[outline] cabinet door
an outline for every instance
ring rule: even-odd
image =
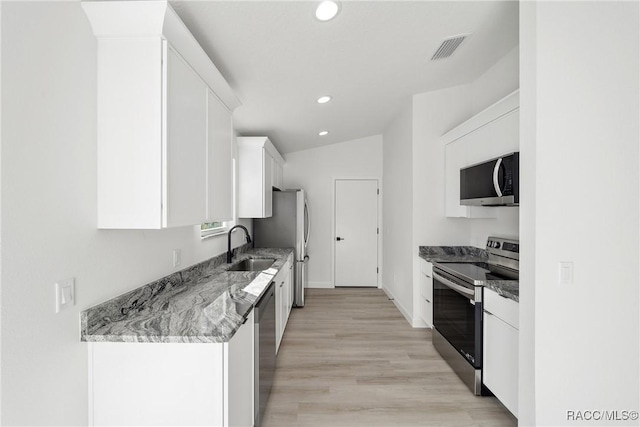
[[[263,211],[263,217],[272,217],[272,195],[273,189],[272,190],[273,181],[272,183],[273,176],[272,178],[273,163],[275,163],[272,158],[266,150],[267,149],[262,149],[263,157],[263,189],[264,193],[263,198],[264,202]]]
[[[293,306],[294,300],[294,277],[293,262],[290,261],[289,273],[288,280],[289,298],[288,305],[288,310],[289,316]]]
[[[208,117],[207,124],[207,138],[208,142],[207,149],[207,222],[228,221],[233,220],[233,187],[232,164],[232,140],[233,136],[232,123],[232,115],[213,93],[209,90],[207,108]]]
[[[284,322],[283,322],[285,315],[284,311],[285,309],[285,303],[286,295],[284,295],[283,277],[282,270],[274,277],[275,289],[275,296],[276,318],[276,350],[280,349],[279,348],[283,333],[284,327]]]
[[[515,152],[519,150],[519,110],[514,110],[478,129],[468,136],[467,149],[467,163],[470,165],[478,163],[510,153]]]
[[[223,425],[224,411],[224,350],[222,343],[147,343],[99,342],[88,344],[89,391],[88,395],[89,409],[89,425],[100,426],[200,426],[205,425],[218,426]]]
[[[207,99],[208,89],[206,85],[187,63],[174,51],[169,46],[166,57],[166,97],[165,101],[166,129],[163,139],[164,150],[163,161],[163,226],[170,227],[200,224],[205,221],[207,208],[206,204],[207,126]]]
[[[432,287],[432,277],[425,273],[424,269],[421,269],[420,278],[420,293],[421,309],[420,313],[423,320],[427,325],[428,327],[432,327],[433,323],[432,296],[433,292]]]
[[[509,325],[496,316],[484,311],[483,348],[483,382],[507,408],[517,417],[518,411],[518,330]]]
[[[467,207],[460,205],[460,176],[459,171],[466,164],[467,158],[467,154],[465,144],[463,139],[459,139],[446,145],[445,150],[445,213],[447,217],[467,217]]]
[[[292,294],[291,277],[291,273],[290,268],[288,265],[286,268],[285,275],[283,283],[283,286],[285,290],[284,307],[284,320],[283,335],[287,325],[292,305]]]
[[[278,163],[275,159],[272,159],[272,186],[280,190],[284,190],[283,183],[283,166]]]
[[[271,175],[270,173],[271,179],[270,181],[272,186],[279,189],[277,173],[277,166],[278,166],[274,158],[270,156],[271,171]]]
[[[254,402],[254,313],[252,310],[245,322],[226,345],[226,371],[225,384],[227,392],[225,398],[226,405],[225,418],[225,426],[253,426]]]

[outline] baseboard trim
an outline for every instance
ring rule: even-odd
[[[385,292],[388,297],[392,300],[394,304],[405,318],[409,324],[413,327],[413,321],[412,317],[406,309],[395,297],[391,291],[387,288],[383,286],[382,287],[383,291]]]
[[[334,287],[332,283],[328,282],[308,282],[306,288],[318,288],[333,289]]]

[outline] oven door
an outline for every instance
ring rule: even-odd
[[[482,308],[481,300],[476,301],[474,288],[468,288],[463,283],[447,273],[434,268],[433,275],[433,306],[434,312],[433,316],[434,328],[475,368],[479,370],[482,366]]]

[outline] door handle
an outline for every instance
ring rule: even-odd
[[[344,238],[340,237],[336,237],[337,242],[338,241],[345,240]]]
[[[495,190],[498,197],[502,197],[502,193],[501,188],[500,188],[498,179],[499,169],[502,162],[502,158],[498,159],[494,167],[493,174],[493,180],[494,190]]]

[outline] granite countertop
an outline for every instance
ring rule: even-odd
[[[487,262],[488,258],[487,252],[483,249],[470,246],[419,246],[419,256],[427,261],[434,263],[454,263],[477,262]],[[485,280],[473,282],[477,286],[482,286],[490,289],[502,296],[510,299],[519,302],[519,282],[516,280]]]
[[[469,246],[419,246],[419,256],[429,262],[487,262],[488,256],[485,250],[480,248]]]
[[[510,299],[514,301],[519,302],[519,281],[500,281],[494,280],[485,282],[483,285],[484,287],[492,290],[504,297]]]
[[[228,342],[242,324],[270,281],[266,274],[260,271],[226,271],[231,264],[225,264],[226,253],[175,273],[81,312],[81,340],[97,342],[143,342],[210,343]],[[247,250],[235,258],[233,264],[245,258],[276,258],[270,272],[279,271],[293,252],[293,248],[261,248]],[[251,283],[257,284],[261,281],[265,284],[252,294],[242,290]]]

